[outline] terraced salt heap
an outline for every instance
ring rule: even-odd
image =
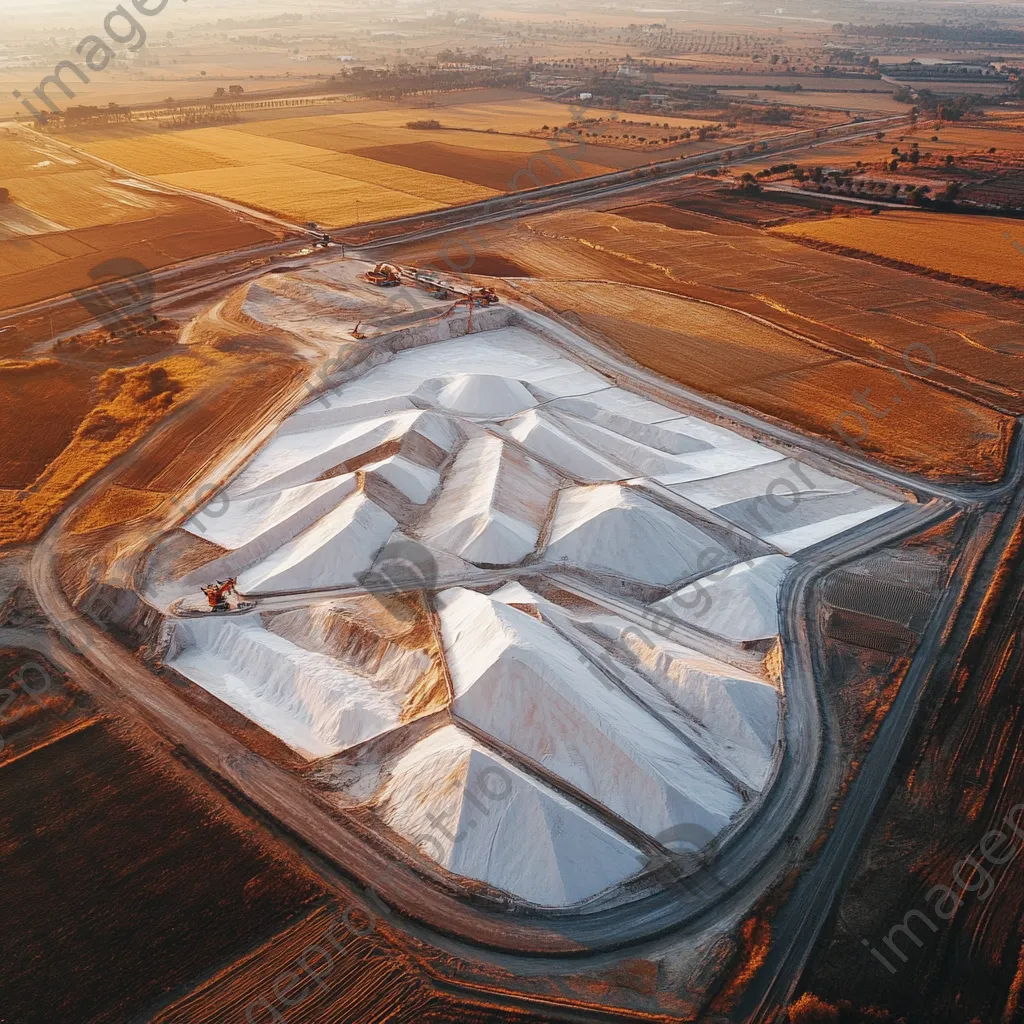
[[[615,637],[636,656],[641,672],[677,707],[693,720],[714,743],[713,751],[755,790],[763,791],[774,769],[776,755],[781,749],[779,693],[773,685],[759,677],[616,617],[609,617],[596,623],[606,635]]]
[[[897,507],[899,502],[879,495],[849,481],[840,479],[792,459],[782,462],[752,467],[712,479],[686,483],[671,488],[677,493],[715,512],[740,528],[762,538],[788,554],[824,540]]]
[[[645,713],[605,680],[592,663],[555,631],[525,612],[473,591],[458,588],[442,593],[437,600],[445,653],[454,690],[453,713],[564,780],[651,836],[684,821],[715,834],[725,827],[744,805],[734,786],[698,757],[682,739]]]
[[[504,425],[509,435],[530,452],[562,468],[569,477],[580,482],[594,482],[622,480],[631,475],[625,467],[608,460],[589,447],[580,438],[574,437],[561,425],[542,412],[533,410],[508,420]]]
[[[376,555],[396,529],[397,521],[361,492],[351,495],[317,522],[239,576],[237,589],[246,594],[254,594],[353,587],[372,565]]]
[[[177,623],[175,643],[180,650],[167,664],[284,741],[303,756],[314,758],[332,754],[397,727],[405,695],[384,681],[376,683],[351,671],[338,659],[311,652],[264,628],[256,614],[235,618],[198,617]]]
[[[448,418],[435,413],[410,410],[388,416],[336,426],[315,426],[299,432],[282,430],[258,453],[227,489],[228,500],[275,492],[304,483],[312,482],[354,459],[390,443],[399,443],[407,434],[417,434],[444,451],[451,451],[459,438],[458,427]]]
[[[731,565],[691,583],[652,605],[653,613],[690,624],[736,643],[743,643],[772,638],[779,633],[779,591],[783,579],[794,564],[793,560],[780,555],[769,555]]]
[[[806,549],[896,507],[897,500],[789,458],[768,445],[619,386],[580,362],[586,342],[561,347],[558,329],[533,314],[508,308],[481,311],[469,336],[464,312],[445,318],[405,285],[383,293],[359,281],[362,265],[340,260],[316,274],[283,275],[248,289],[242,315],[289,331],[308,352],[339,353],[338,382],[289,416],[235,478],[185,524],[185,532],[218,545],[210,561],[195,569],[198,541],[167,548],[188,551],[188,571],[150,597],[166,609],[207,580],[238,575],[240,592],[261,598],[269,629],[254,615],[181,620],[169,664],[306,756],[360,757],[379,747],[393,752],[373,802],[380,818],[444,868],[547,907],[588,899],[639,869],[641,840],[684,825],[723,841],[755,814],[782,756],[781,696],[774,685],[734,665],[758,663],[741,644],[763,649],[779,634],[779,586]],[[382,593],[422,591],[415,629],[400,635],[352,624],[337,607],[309,612],[319,590],[341,602],[372,602]],[[474,830],[467,821],[475,779],[492,766],[508,772],[514,795]],[[432,820],[453,821],[452,840],[424,840]],[[432,733],[414,743],[400,732],[415,717]],[[349,798],[362,801],[377,783],[366,776]],[[361,340],[350,337],[355,319],[366,322]]]
[[[454,725],[449,725],[422,739],[391,766],[390,777],[374,800],[385,823],[450,872],[486,883],[538,906],[562,907],[581,902],[635,874],[646,860],[635,847],[576,805],[516,767]]]
[[[474,564],[484,566],[504,566],[518,564],[535,550],[558,480],[536,461],[526,457],[493,435],[483,434],[469,440],[460,451],[446,479],[444,491],[419,529],[419,536],[429,547],[451,552]]]
[[[653,585],[667,585],[714,565],[724,565],[733,557],[730,551],[694,524],[662,507],[632,487],[608,484],[565,489],[560,493],[554,516],[546,555],[548,560]]]
[[[704,761],[743,786],[748,792],[760,793],[765,789],[781,754],[779,692],[760,677],[678,643],[626,619],[590,605],[569,610],[513,581],[500,587],[490,598],[535,616],[575,647],[582,659],[591,661],[649,714],[675,730]],[[614,642],[610,652],[605,643],[595,642],[598,637]]]

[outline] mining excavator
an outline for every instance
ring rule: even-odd
[[[220,613],[233,610],[242,611],[255,607],[255,601],[239,599],[235,588],[237,581],[236,576],[231,578],[208,585],[201,588],[208,600],[210,612]],[[227,600],[229,595],[234,595],[236,599],[234,606],[230,605]]]
[[[389,287],[401,284],[401,276],[399,270],[391,264],[385,263],[379,263],[371,270],[366,272],[363,276],[369,282],[379,287]]]
[[[472,324],[473,310],[476,306],[487,307],[500,302],[499,298],[493,290],[484,287],[477,289],[472,289],[468,295],[464,295],[455,301],[450,309],[445,315],[449,314],[461,305],[467,306],[469,313],[467,329],[468,333],[472,333]]]

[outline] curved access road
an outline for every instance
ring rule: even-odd
[[[531,956],[572,957],[621,948],[661,934],[708,925],[724,902],[748,901],[792,865],[792,852],[782,838],[806,812],[818,821],[824,808],[811,806],[831,796],[832,786],[814,787],[822,744],[805,602],[809,584],[828,570],[883,543],[918,531],[948,514],[949,504],[937,498],[926,504],[908,504],[808,554],[784,588],[788,700],[787,749],[777,782],[755,820],[728,843],[711,868],[699,871],[680,885],[655,890],[626,903],[578,911],[507,913],[448,888],[401,863],[398,851],[387,851],[381,838],[328,804],[299,777],[256,756],[183,700],[134,656],[91,621],[78,615],[66,598],[56,569],[64,532],[78,507],[106,485],[128,460],[144,457],[150,445],[157,446],[174,419],[164,424],[141,447],[99,474],[52,524],[37,545],[30,566],[30,580],[40,605],[75,653],[53,657],[100,697],[147,723],[276,819],[284,828],[330,860],[342,874],[375,891],[388,906],[440,936],[449,936],[480,947]],[[217,475],[224,479],[302,396],[301,388],[281,399],[277,412],[249,430]],[[759,422],[757,428],[769,434],[774,432]]]

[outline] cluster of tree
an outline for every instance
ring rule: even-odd
[[[317,85],[315,89],[339,93],[348,93],[379,100],[401,100],[404,96],[457,91],[473,88],[522,88],[528,84],[529,72],[522,69],[503,69],[499,67],[490,67],[484,70],[445,69],[428,67],[420,68],[403,63],[387,69],[371,69],[356,67],[331,77],[325,86]]]
[[[215,96],[218,98],[222,98],[229,94],[232,96],[241,96],[244,92],[243,86],[237,85],[231,85],[227,91],[222,87],[218,87],[215,92]]]
[[[465,53],[460,47],[454,50],[449,48],[438,52],[436,56],[438,64],[467,64],[481,66],[491,65],[493,62],[482,49],[469,54]]]
[[[921,111],[945,121],[958,121],[966,114],[980,112],[984,102],[984,97],[976,95],[962,94],[954,97],[938,96],[928,89],[919,89],[917,108]]]
[[[406,127],[410,129],[425,130],[438,130],[443,127],[440,121],[433,119],[423,119],[406,122]]]
[[[951,181],[934,199],[930,194],[932,190],[928,185],[903,184],[896,182],[876,181],[857,176],[852,170],[834,170],[826,172],[820,165],[806,168],[795,165],[777,165],[781,169],[791,169],[795,180],[802,182],[808,181],[817,187],[817,191],[828,194],[835,193],[852,197],[869,198],[873,195],[888,201],[895,201],[902,198],[910,205],[947,211],[955,208],[953,204],[961,190],[960,184]],[[777,171],[773,166],[771,173]]]
[[[230,18],[218,19],[215,24],[219,29],[256,28],[293,25],[301,23],[303,19],[303,15],[299,13],[284,13],[276,16],[238,20]]]
[[[766,178],[780,174],[799,170],[797,164],[776,164],[768,168],[764,168],[757,172],[756,178]]]
[[[131,122],[133,115],[132,108],[111,102],[106,107],[82,105],[69,107],[61,113],[56,112],[47,114],[47,123],[53,127],[73,127],[85,124],[114,124]]]
[[[169,125],[176,129],[187,129],[235,122],[240,120],[238,113],[231,107],[209,103],[204,105],[196,104],[175,106],[170,112]]]
[[[1007,44],[1015,45],[1024,43],[1024,32],[992,27],[986,24],[952,25],[919,23],[865,25],[849,26],[845,31],[854,35],[892,39],[933,39],[960,42]]]
[[[772,104],[765,109],[758,112],[754,119],[760,123],[771,125],[782,125],[791,123],[793,116],[793,111],[788,107],[777,104]]]

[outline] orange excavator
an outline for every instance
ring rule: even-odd
[[[472,333],[472,320],[474,306],[487,307],[500,302],[499,298],[493,290],[484,287],[479,289],[471,289],[469,295],[465,295],[455,301],[446,315],[452,312],[460,305],[467,305],[469,312],[467,333]]]
[[[363,275],[365,280],[379,287],[389,287],[401,284],[401,276],[399,270],[391,264],[385,263],[378,263],[372,270],[368,271]]]
[[[236,589],[237,577],[233,577],[201,588],[208,600],[210,612],[226,612],[232,610],[227,599],[232,594],[238,597]],[[245,601],[238,599],[235,603],[234,610],[245,610],[255,606],[255,601]]]

